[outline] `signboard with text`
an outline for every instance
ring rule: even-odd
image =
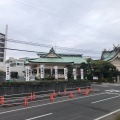
[[[58,79],[58,67],[56,66],[54,66],[55,72],[55,79]]]
[[[6,64],[6,80],[10,80],[10,64]]]
[[[26,81],[29,81],[29,68],[30,70],[29,66],[25,66],[26,79]]]
[[[64,77],[66,81],[67,79],[67,68],[64,68]]]
[[[40,65],[40,70],[41,76],[40,74],[41,78],[44,78],[44,65]]]
[[[81,79],[84,79],[84,73],[83,69],[80,69],[81,77]]]
[[[73,69],[73,72],[74,80],[78,79],[76,77],[76,69]]]

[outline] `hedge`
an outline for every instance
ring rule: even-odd
[[[90,81],[86,80],[77,81],[73,80],[75,81],[71,80],[73,81],[52,81],[47,80],[43,81],[40,82],[38,81],[36,82],[37,81],[33,81],[19,82],[6,82],[8,81],[4,82],[0,82],[0,86],[11,86],[24,85],[39,85],[43,84],[41,85],[54,84],[77,84],[86,83],[90,83]]]

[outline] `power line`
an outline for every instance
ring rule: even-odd
[[[30,52],[35,53],[48,54],[45,52],[33,51],[25,50],[21,49],[11,48],[0,47],[0,49],[4,49],[17,51],[22,52]],[[84,56],[82,57],[93,58],[91,57],[95,58],[99,58],[101,57],[89,56]]]
[[[56,47],[56,49],[65,50],[77,52],[81,52],[90,53],[100,54],[101,51],[85,50],[83,49],[78,49],[65,47],[57,46],[49,45],[36,43],[23,41],[11,39],[7,39],[8,42],[18,43],[23,44],[35,46],[46,47],[47,48]]]
[[[11,48],[0,47],[0,49],[2,49],[13,50],[18,51],[27,52],[40,53],[46,53],[44,52],[33,51],[25,50],[21,49]]]
[[[13,1],[24,5],[32,8],[40,11],[51,15],[57,17],[71,22],[74,23],[78,24],[87,28],[92,29],[92,30],[101,32],[101,33],[110,35],[115,37],[119,39],[119,37],[114,35],[113,34],[104,32],[98,29],[95,29],[87,25],[81,24],[70,19],[68,19],[64,17],[62,17],[58,15],[52,13],[41,9],[39,8],[37,8],[33,6],[22,2],[17,0],[15,0]]]

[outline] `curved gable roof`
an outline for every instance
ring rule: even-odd
[[[102,54],[101,59],[105,61],[110,61],[115,58],[116,58],[118,54],[120,51],[120,47],[116,48],[114,50],[110,51],[103,51]]]

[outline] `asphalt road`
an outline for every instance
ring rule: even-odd
[[[5,108],[0,107],[0,120],[104,120],[104,116],[103,118],[101,117],[119,109],[120,109],[120,86],[104,85],[103,86],[99,85],[93,85],[93,88],[96,89],[96,88],[101,90],[101,92],[93,92],[88,95],[89,96],[81,95],[74,95],[76,96],[72,99],[68,97],[64,97],[56,98],[54,102],[50,102],[49,100],[39,101],[31,103],[28,107],[20,106],[11,107]]]

